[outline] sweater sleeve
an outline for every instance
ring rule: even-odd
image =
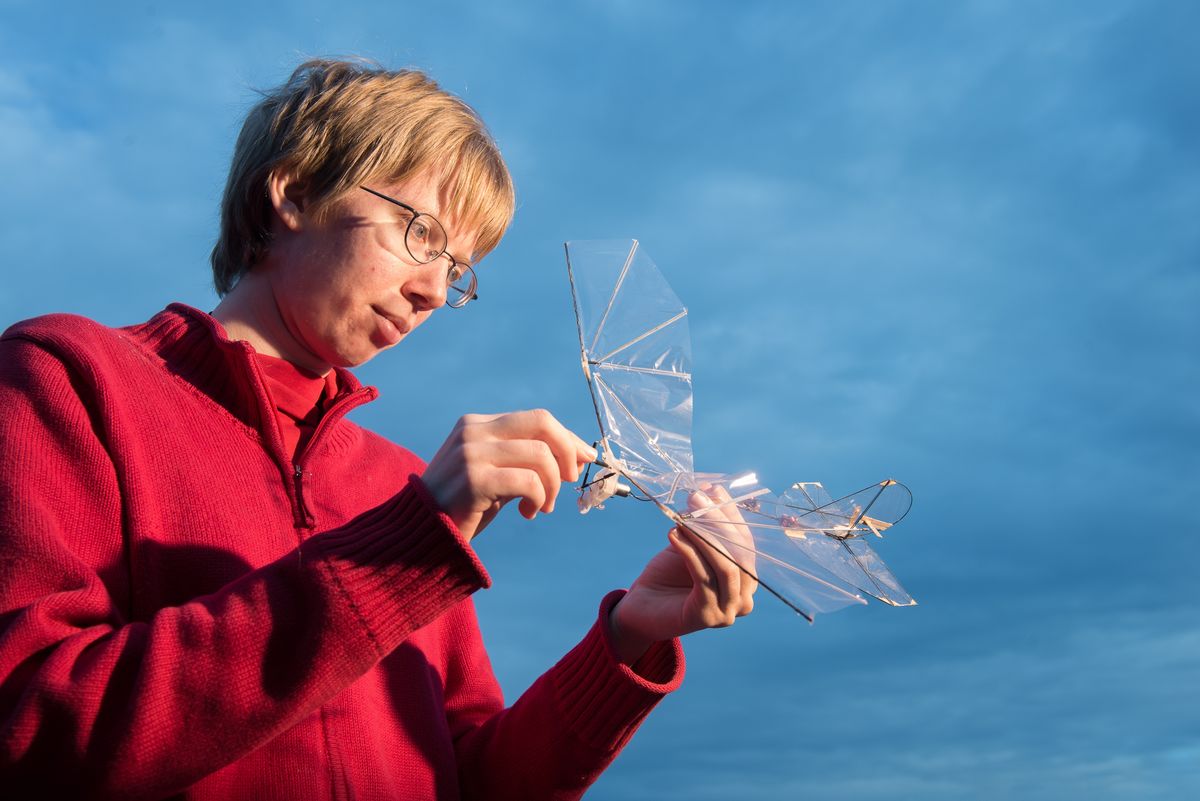
[[[627,743],[646,716],[666,694],[678,688],[684,676],[684,655],[679,639],[655,644],[633,667],[619,662],[609,638],[608,615],[625,591],[613,591],[602,600],[598,617],[581,642],[540,678],[508,709],[491,708],[486,699],[499,699],[499,692],[480,692],[479,684],[495,683],[480,642],[467,637],[467,670],[460,673],[448,699],[448,715],[455,738],[463,798],[472,799],[568,800],[580,798]]]
[[[411,633],[489,581],[468,545],[415,484],[337,529],[311,537],[297,549],[214,592],[139,621],[129,620],[127,566],[122,548],[122,493],[112,461],[96,431],[98,423],[76,389],[77,379],[58,358],[30,341],[10,337],[0,340],[0,783],[6,797],[157,798],[176,792],[241,757],[287,729],[360,676]]]

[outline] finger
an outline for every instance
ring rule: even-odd
[[[732,497],[724,485],[716,484],[709,492],[709,496],[714,503],[721,511],[722,515],[728,519],[731,511],[736,515],[736,504],[732,503]]]
[[[758,587],[758,581],[747,574],[742,577],[740,588],[741,590],[741,606],[738,612],[738,616],[744,616],[749,614],[753,611],[754,605],[754,595]]]
[[[741,616],[749,613],[753,608],[753,596],[758,586],[757,578],[754,572],[757,568],[755,553],[749,546],[753,541],[745,524],[736,524],[731,522],[722,525],[722,531],[726,539],[720,543],[726,553],[730,553],[730,560],[734,561],[739,573],[736,599],[737,615]]]
[[[730,523],[739,523],[743,522],[738,506],[733,500],[732,496],[724,485],[716,484],[706,489],[707,498],[717,515]]]
[[[736,516],[736,505],[727,491],[719,485],[708,485],[706,489],[694,491],[688,496],[688,506],[694,517],[717,522],[728,520],[731,506]]]
[[[702,525],[694,527],[683,527],[684,534],[693,546],[698,556],[705,564],[711,587],[715,590],[718,604],[723,613],[740,607],[741,597],[740,583],[741,577],[741,570],[721,547],[710,529]]]
[[[721,526],[722,546],[727,554],[734,549],[741,574],[739,578],[739,616],[749,614],[753,607],[753,596],[758,586],[757,578],[752,572],[755,567],[752,536],[749,528],[732,496],[724,485],[717,484],[709,494],[728,523]]]
[[[495,469],[491,471],[491,486],[492,494],[502,505],[515,498],[521,498],[518,508],[524,518],[533,519],[539,510],[546,505],[545,487],[537,473],[529,469],[516,467]]]
[[[595,449],[561,424],[551,413],[543,409],[536,409],[501,415],[490,420],[488,424],[494,437],[505,439],[537,439],[547,443],[555,457],[563,481],[576,481],[583,465],[594,461],[597,456]]]
[[[697,528],[703,531],[705,535],[704,539],[709,547],[713,547],[728,555],[729,551],[720,540],[729,536],[731,532],[727,531],[729,527],[720,508],[714,505],[713,501],[706,495],[700,492],[693,492],[688,499],[688,506],[692,513],[691,517]]]
[[[539,440],[493,440],[481,443],[473,443],[463,447],[469,452],[469,458],[501,468],[513,468],[530,470],[535,474],[543,489],[543,502],[535,508],[547,513],[551,512],[561,485],[557,463],[547,444]]]
[[[456,426],[463,442],[511,439],[539,439],[552,448],[562,481],[576,481],[585,465],[595,461],[598,457],[597,450],[560,424],[553,415],[542,409],[498,414],[470,414],[462,416]]]
[[[720,573],[714,573],[719,579],[728,581],[730,603],[738,616],[747,614],[753,609],[753,595],[759,586],[754,571],[756,565],[753,537],[730,493],[723,485],[709,485],[705,493],[696,492],[689,499],[689,506],[693,508],[693,527],[704,535],[705,545]]]
[[[708,628],[726,627],[732,624],[740,613],[739,606],[730,603],[737,599],[730,591],[726,577],[715,571],[716,562],[704,555],[704,542],[691,531],[678,527],[672,532],[672,540],[677,550],[683,557],[693,580],[694,587],[700,588],[704,597],[699,613],[699,623]]]
[[[752,554],[754,547],[754,539],[737,503],[724,485],[717,484],[710,489],[709,494],[714,502],[714,508],[728,525],[722,525],[721,532],[723,543],[736,550],[739,559],[748,559],[752,568],[754,562]]]
[[[688,497],[688,505],[689,511],[698,512],[713,506],[712,500],[702,491],[694,491]]]
[[[718,601],[714,588],[714,582],[707,563],[699,554],[696,546],[689,536],[685,528],[676,526],[668,534],[669,539],[676,552],[682,557],[693,583],[693,587],[698,588],[704,593],[708,604]]]

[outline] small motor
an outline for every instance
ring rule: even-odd
[[[621,483],[619,473],[611,468],[606,462],[598,458],[593,464],[607,470],[604,474],[594,479],[590,479],[591,465],[588,466],[579,489],[580,493],[578,504],[581,513],[585,514],[593,508],[602,509],[605,501],[612,497],[628,497],[632,491],[628,485]]]

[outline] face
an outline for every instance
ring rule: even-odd
[[[348,367],[364,363],[385,349],[393,347],[445,303],[450,260],[443,256],[428,264],[416,264],[403,243],[409,215],[401,208],[365,191],[355,191],[335,203],[319,221],[304,211],[302,197],[277,203],[280,220],[270,253],[271,268],[266,271],[283,333],[294,345],[291,360],[319,373],[331,366]],[[473,232],[466,232],[444,211],[448,204],[431,175],[424,175],[398,183],[375,185],[371,187],[440,220],[448,235],[447,251],[461,261],[469,261],[476,241]]]

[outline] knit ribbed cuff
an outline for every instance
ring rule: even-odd
[[[408,485],[390,500],[341,527],[309,539],[302,548],[307,557],[318,557],[328,566],[332,578],[382,656],[394,649],[404,638],[480,588],[489,588],[491,581],[483,565],[450,518],[443,513],[418,477],[412,474]]]
[[[609,638],[608,615],[626,591],[618,590],[608,594],[601,603],[598,619],[583,640],[551,670],[560,709],[567,724],[586,743],[605,752],[622,748],[646,716],[663,697],[680,686],[686,670],[683,649],[678,639],[656,643],[631,667],[620,662]]]

